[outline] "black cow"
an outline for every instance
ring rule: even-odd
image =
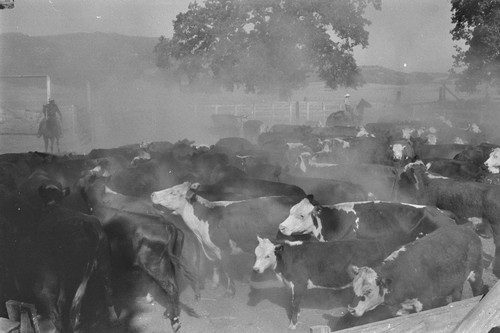
[[[433,159],[426,161],[426,166],[428,171],[434,173],[438,174],[442,176],[456,179],[471,180],[478,180],[482,178],[487,173],[485,167],[477,166],[473,162],[469,161],[458,160],[452,159]]]
[[[85,178],[83,192],[94,215],[98,217],[107,233],[111,245],[113,262],[117,268],[127,271],[137,266],[157,284],[166,295],[168,303],[164,315],[170,319],[172,328],[176,333],[180,328],[180,320],[179,293],[176,276],[180,271],[191,280],[195,279],[179,258],[182,252],[184,235],[182,231],[163,217],[158,211],[149,205],[142,205],[138,198],[125,196],[112,191],[104,185],[104,179],[92,175]]]
[[[424,143],[426,141],[419,138],[409,138],[413,143],[413,145],[416,156],[421,159],[425,161],[431,159],[439,158],[452,159],[459,153],[473,146],[464,144],[437,144],[433,145]]]
[[[211,201],[230,200],[243,200],[267,196],[280,196],[301,197],[305,197],[305,192],[298,186],[275,182],[258,179],[242,178],[238,178],[234,179],[226,179],[218,182],[212,185],[202,185],[198,188],[197,193],[206,199]]]
[[[303,153],[300,157],[299,165],[294,174],[299,176],[317,178],[332,179],[350,182],[361,186],[370,194],[379,199],[390,200],[393,198],[393,192],[395,188],[397,175],[397,169],[390,166],[375,164],[363,164],[359,163],[351,164],[318,164],[311,160],[311,156],[307,153]]]
[[[255,272],[262,273],[268,268],[273,268],[279,279],[291,290],[292,298],[290,328],[295,330],[300,309],[300,304],[302,297],[307,289],[316,288],[343,289],[351,286],[352,278],[349,272],[350,265],[358,265],[355,263],[365,263],[361,265],[377,265],[400,244],[385,243],[381,241],[359,240],[347,240],[328,242],[306,242],[298,241],[292,242],[286,241],[275,245],[268,239],[262,239],[258,237],[259,244],[255,250],[256,260],[253,267]]]
[[[81,308],[89,279],[95,274],[104,287],[106,301],[111,321],[117,319],[111,297],[109,250],[108,240],[98,220],[94,217],[63,208],[54,203],[53,191],[42,186],[39,191],[48,201],[45,209],[35,209],[22,198],[0,188],[0,215],[8,225],[2,229],[6,232],[10,251],[1,255],[10,255],[8,270],[16,284],[19,297],[21,301],[35,302],[40,309],[48,313],[56,329],[62,332],[72,332],[79,329]]]
[[[280,181],[287,184],[291,184],[299,187],[307,193],[314,193],[314,196],[317,201],[324,205],[329,205],[344,202],[363,201],[371,199],[374,199],[374,196],[370,196],[366,190],[361,185],[346,181],[331,179],[323,179],[319,178],[295,176],[288,174],[284,174],[280,177]]]
[[[448,179],[436,178],[432,178],[427,175],[425,165],[420,161],[407,165],[403,171],[398,182],[399,191],[398,191],[400,199],[409,202],[436,206],[436,207],[453,212],[457,217],[468,220],[479,225],[489,224],[492,230],[496,249],[493,271],[496,276],[500,276],[500,232],[500,203],[497,198],[500,198],[500,187],[476,182]]]

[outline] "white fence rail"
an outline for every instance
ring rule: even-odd
[[[329,114],[336,111],[341,110],[343,106],[333,102],[314,102],[284,102],[268,103],[250,104],[246,105],[242,104],[226,105],[228,104],[198,105],[194,106],[196,112],[200,114],[229,114],[237,116],[245,116],[249,119],[258,119],[269,125],[280,123],[284,123],[295,124],[309,122],[320,122],[324,124]]]

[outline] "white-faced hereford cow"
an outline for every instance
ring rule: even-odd
[[[492,185],[470,181],[464,181],[442,178],[431,178],[426,172],[426,167],[422,162],[418,161],[405,167],[400,177],[398,195],[404,201],[430,205],[453,212],[458,218],[470,220],[473,224],[486,225],[490,224],[493,234],[494,242],[496,247],[493,271],[496,276],[500,276],[500,226],[500,186]]]
[[[290,214],[279,226],[280,232],[287,236],[298,234],[313,234],[319,241],[329,241],[343,239],[373,239],[384,240],[397,239],[403,244],[410,242],[442,226],[454,225],[455,221],[446,213],[439,210],[434,207],[413,205],[403,203],[374,201],[343,203],[330,206],[322,206],[314,200],[313,196],[309,195],[290,209]]]
[[[356,296],[352,306],[348,307],[349,312],[355,316],[360,316],[382,304],[388,306],[391,311],[392,315],[402,315],[445,305],[449,296],[455,301],[461,300],[463,287],[466,280],[470,283],[474,297],[484,292],[482,276],[483,272],[482,255],[482,247],[480,239],[472,230],[465,226],[454,226],[441,228],[426,236],[402,247],[395,251],[379,265],[373,268],[369,267],[352,267],[354,275],[353,288]]]
[[[286,197],[264,197],[243,201],[227,202],[213,202],[205,199],[196,193],[200,185],[186,182],[164,190],[152,193],[151,198],[153,203],[164,207],[180,215],[188,227],[192,230],[199,240],[208,259],[216,262],[222,269],[228,281],[226,295],[235,295],[234,280],[228,274],[229,256],[236,251],[241,250],[248,253],[253,253],[257,242],[256,236],[275,237],[279,224],[286,216],[290,208],[297,203],[298,199]]]
[[[388,255],[399,246],[392,245],[370,240],[347,240],[328,242],[318,242],[286,241],[275,244],[268,239],[258,237],[259,244],[255,249],[256,260],[253,267],[254,272],[262,273],[269,268],[274,270],[278,278],[290,289],[292,297],[291,304],[291,316],[289,328],[294,330],[297,324],[301,300],[306,290],[314,288],[343,289],[351,285],[352,277],[349,270],[350,265],[359,265],[356,263],[367,263],[362,265],[378,265]]]

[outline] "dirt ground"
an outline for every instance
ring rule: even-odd
[[[227,333],[288,332],[288,321],[287,310],[290,303],[290,292],[270,274],[266,274],[266,279],[258,279],[252,275],[250,268],[253,262],[253,255],[245,255],[236,259],[240,268],[245,267],[239,274],[239,278],[236,282],[237,291],[234,298],[223,297],[223,288],[213,289],[209,288],[209,280],[206,284],[207,288],[202,291],[202,300],[194,301],[194,293],[190,287],[185,288],[181,295],[182,306],[183,310],[181,316],[182,332],[207,333]],[[145,299],[145,288],[138,291],[132,289],[120,294],[121,325],[113,328],[103,327],[96,325],[88,327],[84,332],[91,333],[109,332],[114,333],[125,332],[144,333],[171,332],[170,322],[163,317],[164,307],[161,298],[153,288],[148,289],[153,293],[155,300],[151,303]],[[309,332],[310,326],[321,325],[328,325],[333,328],[339,326],[339,318],[344,314],[351,295],[351,290],[337,291],[323,290],[309,290],[301,303],[301,313],[296,333]],[[37,151],[43,151],[43,140],[32,135],[0,135],[0,153]],[[74,137],[67,135],[61,139],[61,151],[66,153],[73,152],[81,153]],[[484,276],[485,283],[491,286],[497,281],[488,267]],[[486,254],[494,255],[492,240],[483,240]],[[49,332],[51,326],[46,321],[42,321],[43,332]],[[467,285],[464,292],[464,298],[472,297]]]

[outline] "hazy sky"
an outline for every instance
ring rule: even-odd
[[[172,36],[172,22],[178,13],[186,10],[190,0],[16,0],[14,9],[0,11],[0,33],[19,32],[33,36],[44,35],[53,35],[78,32],[112,32],[127,35],[157,37],[164,35],[168,37]],[[357,49],[355,55],[359,65],[377,65],[410,72],[415,71],[447,71],[452,65],[453,44],[449,31],[452,29],[450,0],[382,0],[382,11],[368,11],[368,17],[373,23],[367,28],[370,32],[369,47],[363,50]]]

